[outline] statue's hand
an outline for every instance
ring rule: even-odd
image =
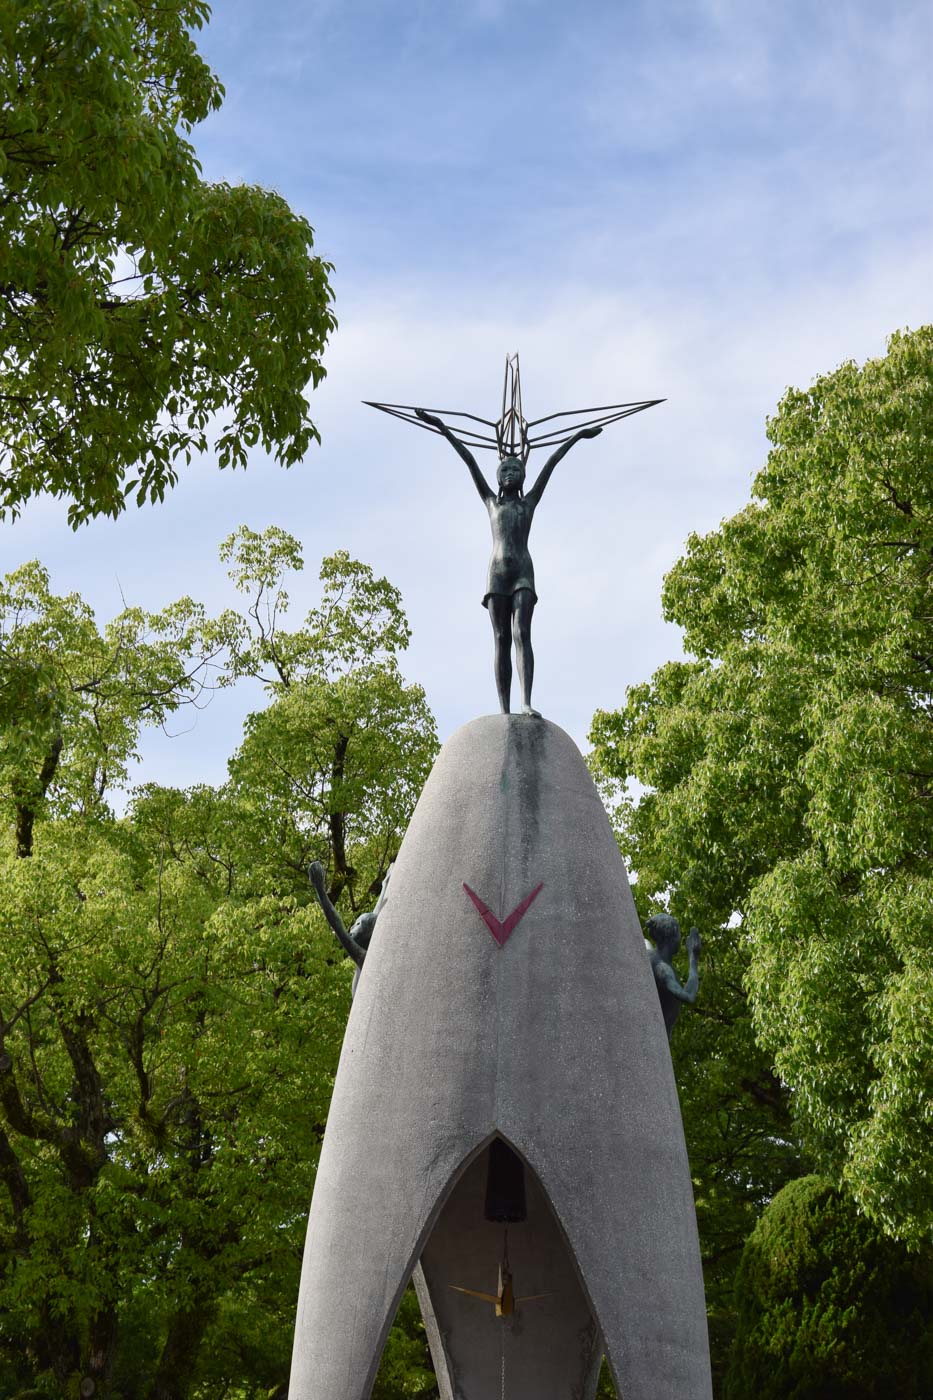
[[[319,896],[325,894],[325,872],[322,864],[317,861],[313,861],[309,867],[308,872],[309,881]]]
[[[423,422],[438,429],[443,430],[445,426],[442,420],[438,417],[429,413],[425,410],[416,408],[415,411],[416,417]]]
[[[689,933],[686,942],[687,949],[688,953],[691,958],[698,957],[702,949],[702,942],[700,933],[698,929],[692,928]]]
[[[601,426],[595,426],[582,429],[576,435],[578,439],[591,439],[600,435],[603,430]]]

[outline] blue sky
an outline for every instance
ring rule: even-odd
[[[317,560],[339,546],[368,561],[401,587],[415,636],[403,669],[425,685],[444,737],[466,719],[495,709],[488,617],[481,609],[489,526],[464,469],[444,443],[364,409],[364,397],[458,407],[495,417],[505,352],[520,350],[528,416],[616,400],[666,396],[667,403],[577,447],[556,473],[535,521],[532,545],[540,601],[535,615],[536,703],[583,744],[593,709],[621,704],[625,690],[679,650],[678,634],[660,620],[660,581],[692,530],[705,531],[742,506],[766,450],[764,424],[784,390],[842,362],[882,353],[891,330],[931,319],[933,188],[933,7],[926,3],[799,3],[554,0],[220,0],[198,43],[227,86],[226,104],[193,137],[207,177],[273,186],[315,225],[319,252],[333,262],[339,327],[326,358],[328,378],[313,400],[324,445],[287,473],[255,454],[247,473],[220,473],[208,458],[192,466],[166,504],[70,532],[63,503],[40,499],[0,535],[5,568],[37,554],[50,568],[57,591],[79,590],[105,619],[126,599],[155,609],[186,592],[217,609],[234,601],[215,550],[237,523],[285,525],[303,540],[307,569],[291,590],[293,613],[314,602]],[[201,715],[179,718],[176,737],[147,736],[139,777],[168,782],[220,781],[255,693],[223,693]]]

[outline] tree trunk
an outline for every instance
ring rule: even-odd
[[[187,1400],[189,1390],[203,1336],[213,1318],[216,1304],[213,1300],[176,1313],[171,1321],[156,1373],[145,1400]]]
[[[353,885],[354,870],[348,865],[345,841],[345,813],[339,809],[328,813],[334,874],[331,887],[328,893],[332,902],[336,903],[348,883],[351,907],[356,913]],[[344,780],[346,755],[349,743],[348,737],[341,734],[336,740],[331,768],[331,781],[332,793],[339,789]]]
[[[22,858],[31,857],[33,846],[33,828],[37,807],[45,795],[55,775],[63,746],[62,736],[57,736],[51,744],[43,762],[39,777],[37,793],[29,799],[19,798],[16,802],[16,837],[17,855]]]
[[[93,1392],[95,1399],[108,1393],[115,1354],[118,1328],[117,1310],[115,1304],[108,1304],[96,1313],[91,1322],[87,1354],[82,1371],[82,1379],[86,1378],[94,1382],[95,1388]]]

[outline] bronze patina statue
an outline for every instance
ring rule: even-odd
[[[511,647],[514,642],[523,714],[538,716],[530,704],[535,663],[530,638],[531,619],[537,599],[528,541],[533,515],[555,467],[578,441],[598,436],[605,426],[663,401],[651,400],[555,413],[531,422],[523,417],[518,354],[507,357],[500,419],[494,422],[469,413],[450,410],[429,410],[417,406],[369,402],[374,407],[445,437],[466,464],[490,518],[493,546],[483,604],[488,609],[494,635],[496,689],[502,713],[509,713],[512,670]],[[472,449],[496,450],[499,460],[497,475],[498,492],[492,490],[479,467]],[[527,461],[531,451],[548,446],[555,447],[527,494],[523,491]],[[458,419],[456,434],[444,419]]]
[[[382,899],[382,894],[375,909],[361,914],[348,932],[339,914],[327,894],[324,868],[320,862],[314,860],[309,867],[308,877],[327,920],[344,950],[361,971],[369,947]]]
[[[664,1021],[669,1040],[683,1004],[694,1004],[697,998],[699,978],[698,962],[702,946],[700,934],[696,928],[691,929],[687,939],[689,970],[687,984],[682,984],[671,963],[681,945],[681,932],[678,920],[668,914],[658,914],[648,920],[647,931],[656,946],[648,952],[657,987]]]
[[[472,453],[439,417],[419,409],[416,416],[442,433],[465,463],[489,515],[493,545],[483,603],[488,610],[494,634],[494,664],[497,693],[502,713],[509,714],[512,671],[511,646],[514,642],[523,714],[539,715],[530,705],[535,663],[530,638],[531,619],[537,599],[533,566],[527,545],[534,513],[555,467],[579,440],[597,437],[603,430],[598,426],[582,428],[550,455],[530,490],[524,494],[525,464],[520,456],[503,455],[497,468],[498,493],[492,491]]]

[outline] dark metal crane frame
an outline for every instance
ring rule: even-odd
[[[604,427],[665,401],[661,399],[628,402],[585,409],[560,411],[535,420],[527,420],[523,417],[519,358],[517,353],[506,358],[501,414],[499,420],[489,420],[461,410],[438,409],[412,405],[364,401],[367,405],[434,433],[440,433],[437,427],[422,420],[417,413],[426,411],[444,420],[467,447],[497,452],[500,457],[516,456],[526,463],[531,451],[564,443],[585,427]]]

